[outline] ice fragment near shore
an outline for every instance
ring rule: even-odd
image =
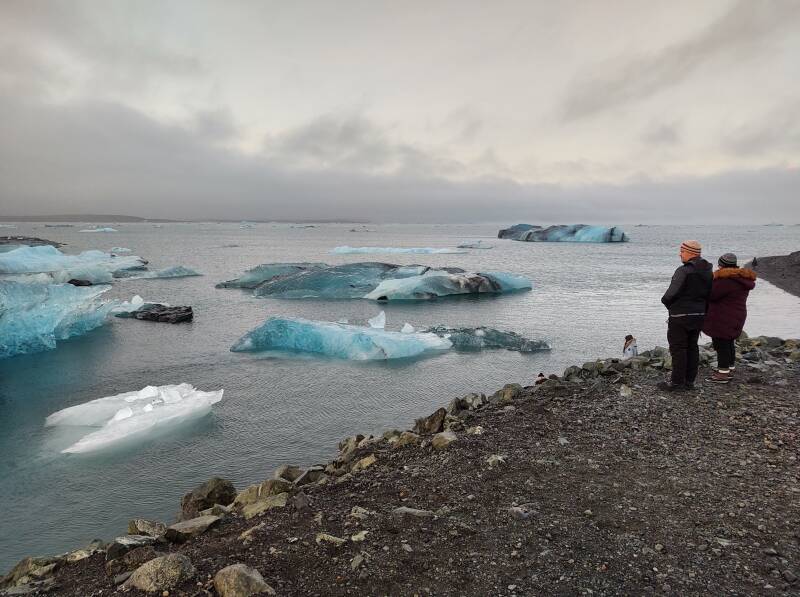
[[[104,302],[98,299],[110,287],[77,287],[66,284],[39,284],[0,280],[0,359],[22,354],[33,353],[55,348],[57,341],[80,335],[102,325],[111,309],[116,305],[112,302]]]
[[[223,390],[208,392],[199,391],[189,384],[184,383],[179,385],[147,386],[141,390],[98,399],[62,410],[48,416],[45,423],[46,427],[78,427],[99,428],[63,450],[62,453],[85,453],[104,449],[125,443],[147,439],[156,433],[205,416],[211,412],[211,407],[222,400]]]
[[[434,334],[389,332],[379,329],[327,322],[321,322],[290,318],[270,318],[261,326],[247,333],[232,346],[231,351],[237,352],[258,351],[286,351],[315,354],[353,360],[379,360],[411,358],[448,350],[452,345],[450,341]]]
[[[514,332],[504,331],[486,327],[468,328],[453,328],[442,326],[434,326],[425,331],[450,340],[456,350],[504,349],[526,353],[539,351],[550,350],[551,346],[546,341],[528,339]]]
[[[414,247],[407,248],[401,247],[363,247],[339,246],[330,251],[331,254],[458,254],[463,252],[456,249],[448,248]]]
[[[44,246],[22,246],[10,251],[0,254],[0,274],[14,274],[47,273],[51,274],[52,281],[58,283],[74,278],[87,280],[93,283],[106,283],[111,281],[112,275],[120,275],[131,270],[143,270],[147,262],[138,256],[116,256],[96,250],[85,251],[76,255],[65,254],[55,247],[44,244]]]
[[[497,237],[514,240],[532,242],[572,242],[595,243],[627,242],[629,238],[625,232],[619,227],[613,227],[593,226],[581,224],[569,225],[556,225],[547,227],[525,224],[518,224],[506,229],[500,230]]]

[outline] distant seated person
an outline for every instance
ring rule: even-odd
[[[636,339],[632,335],[628,334],[625,338],[625,341],[623,349],[623,358],[626,359],[638,356],[638,349]]]
[[[538,385],[545,382],[547,379],[544,374],[540,372],[535,381],[535,384]]]

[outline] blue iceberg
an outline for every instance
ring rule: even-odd
[[[0,274],[29,274],[48,273],[52,282],[61,283],[73,278],[87,280],[93,283],[109,283],[112,277],[122,272],[143,270],[147,262],[140,257],[131,255],[118,256],[96,250],[85,251],[76,255],[65,254],[55,247],[44,244],[44,246],[21,246],[5,253],[0,253]]]
[[[111,227],[95,227],[97,228],[85,229],[79,231],[85,233],[101,233],[118,232],[118,230]]]
[[[565,242],[598,243],[628,242],[629,238],[625,232],[619,227],[608,227],[579,224],[571,225],[556,225],[547,227],[525,224],[519,224],[499,231],[498,238],[502,238],[521,241],[534,242]]]
[[[328,266],[323,263],[313,263],[301,262],[299,263],[287,263],[265,264],[257,266],[248,270],[241,276],[235,279],[219,283],[215,286],[218,288],[238,288],[253,289],[266,281],[279,277],[306,271],[320,269]]]
[[[140,390],[98,399],[61,410],[48,416],[45,423],[45,427],[85,427],[89,432],[67,448],[63,449],[61,453],[88,453],[132,442],[150,439],[156,432],[169,430],[189,421],[195,420],[209,414],[213,405],[221,401],[224,390],[206,392],[197,390],[189,384],[183,383],[178,385],[148,386]]]
[[[382,360],[412,358],[448,350],[453,346],[450,341],[431,333],[411,333],[391,332],[375,327],[360,327],[346,324],[311,321],[303,319],[273,317],[257,328],[247,333],[230,348],[234,352],[271,351],[307,353],[352,360]]]
[[[57,341],[84,334],[104,323],[115,302],[104,302],[97,299],[110,287],[77,287],[67,284],[39,284],[0,280],[0,359],[22,354],[33,353],[55,348]]]
[[[254,287],[255,296],[289,299],[313,298],[330,299],[345,299],[364,298],[376,300],[420,300],[453,295],[490,293],[494,294],[531,289],[531,282],[524,277],[501,272],[473,273],[457,268],[442,268],[436,269],[420,265],[403,266],[376,262],[361,262],[334,266],[322,264],[265,264],[251,270],[238,279],[222,283],[220,287]]]
[[[156,279],[175,278],[186,277],[201,276],[202,274],[192,269],[182,266],[173,266],[164,269],[151,271],[135,271],[131,270],[121,271],[114,272],[114,278]]]
[[[414,247],[407,248],[401,247],[363,247],[339,246],[330,251],[331,254],[459,254],[464,252],[456,249],[448,248]]]

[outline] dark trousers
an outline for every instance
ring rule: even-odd
[[[678,385],[692,385],[698,373],[699,359],[698,338],[703,326],[704,316],[687,316],[683,317],[669,317],[667,337],[672,358],[672,383]]]
[[[721,369],[728,369],[735,364],[735,340],[732,339],[712,338],[712,344],[717,354],[718,368]]]

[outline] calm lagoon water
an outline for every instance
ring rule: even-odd
[[[491,392],[508,382],[530,383],[539,372],[561,372],[566,366],[598,357],[619,355],[625,334],[634,333],[641,349],[665,344],[665,312],[659,300],[677,263],[677,244],[686,237],[700,240],[709,259],[731,250],[744,259],[798,250],[800,227],[627,227],[633,242],[622,244],[525,243],[495,239],[498,225],[369,225],[367,232],[352,232],[352,224],[333,224],[304,228],[262,223],[242,230],[238,224],[121,224],[117,233],[80,234],[80,228],[46,228],[41,224],[21,224],[11,233],[39,236],[67,243],[66,251],[122,246],[149,260],[153,269],[179,264],[199,270],[204,277],[164,280],[119,280],[107,296],[125,298],[140,293],[145,299],[194,306],[193,324],[171,325],[117,319],[85,336],[61,343],[55,351],[0,361],[0,534],[0,573],[26,555],[53,554],[81,546],[96,537],[106,539],[124,533],[129,517],[174,518],[181,495],[213,474],[231,478],[238,488],[263,479],[282,463],[307,465],[330,459],[342,436],[408,427],[414,419],[469,391]],[[362,322],[385,308],[389,329],[399,329],[405,321],[415,325],[490,326],[552,341],[553,351],[526,355],[510,352],[454,353],[403,363],[356,363],[324,359],[266,358],[227,350],[236,339],[271,315]],[[255,299],[246,291],[215,289],[214,285],[260,263],[286,261],[356,262],[369,260],[521,273],[533,280],[534,291],[504,296],[381,305],[362,300],[339,301]],[[206,420],[132,448],[95,456],[61,455],[69,440],[42,426],[46,415],[68,406],[146,386],[187,382],[205,390],[225,388],[225,397]],[[750,298],[748,333],[800,337],[800,301],[762,281]],[[414,255],[329,255],[335,245],[452,247],[462,241],[479,239],[494,245],[492,250],[471,250],[464,254]]]

